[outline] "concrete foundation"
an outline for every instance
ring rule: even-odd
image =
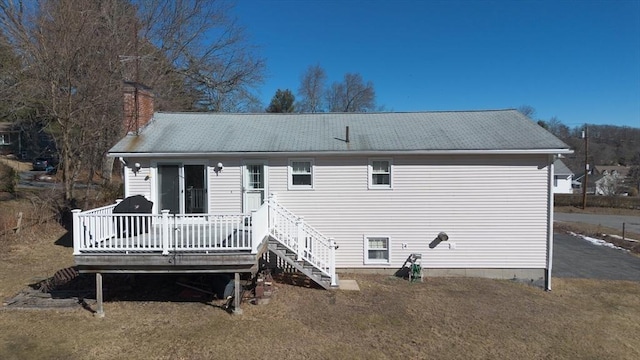
[[[423,277],[475,277],[499,279],[513,279],[537,281],[545,278],[545,269],[504,269],[482,268],[423,268]],[[394,275],[401,269],[393,268],[340,268],[336,270],[340,273],[384,274],[389,275]]]

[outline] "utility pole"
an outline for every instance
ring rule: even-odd
[[[585,128],[583,132],[582,131],[582,136],[585,142],[585,171],[582,183],[582,208],[586,210],[587,202],[587,197],[588,175],[589,168],[588,159],[588,128],[585,123]]]

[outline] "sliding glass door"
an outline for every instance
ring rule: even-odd
[[[168,209],[172,213],[204,213],[207,211],[206,166],[199,164],[160,164],[157,166],[158,180],[158,211]]]

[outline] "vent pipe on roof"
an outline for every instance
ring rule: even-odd
[[[349,126],[346,126],[346,135],[345,139],[346,143],[349,143],[350,142],[349,131]]]

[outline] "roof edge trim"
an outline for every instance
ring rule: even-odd
[[[255,155],[264,156],[268,155],[291,156],[346,155],[368,155],[372,156],[389,155],[505,155],[560,154],[572,154],[574,151],[570,149],[537,149],[527,150],[522,149],[518,150],[427,150],[405,151],[321,151],[295,152],[254,152],[250,151],[244,152],[193,152],[177,153],[159,152],[155,153],[143,152],[139,153],[133,152],[109,152],[106,156],[113,157],[148,157],[152,158],[165,157],[188,157],[192,156],[196,157],[219,156]]]

